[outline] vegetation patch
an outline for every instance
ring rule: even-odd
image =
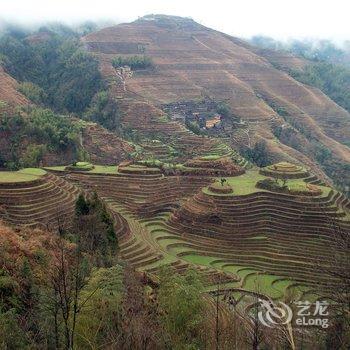
[[[65,171],[66,167],[65,165],[61,166],[57,166],[45,167],[43,168],[47,170],[51,171],[49,170],[56,171]]]
[[[136,56],[120,56],[113,58],[112,63],[112,65],[116,68],[127,66],[134,70],[150,68],[154,66],[154,65],[151,58],[143,55],[144,56],[140,56],[134,55]]]
[[[118,172],[118,166],[116,165],[96,165],[94,164],[92,169],[88,170],[84,170],[90,173],[101,174],[117,174]],[[44,169],[55,171],[65,171],[67,170],[67,166],[63,166],[65,165],[61,166],[57,166],[45,167]],[[78,162],[76,163],[80,163],[82,162]]]
[[[258,188],[276,192],[293,194],[294,195],[298,195],[317,196],[322,194],[322,189],[318,186],[307,183],[301,180],[293,180],[295,181],[285,179],[280,182],[278,178],[273,179],[271,178],[264,178],[266,179],[260,180],[256,183],[256,187]]]
[[[155,168],[139,165],[133,164],[133,165],[121,167],[120,165],[118,169],[120,173],[129,174],[145,174],[143,175],[150,174],[159,174],[161,173],[159,168],[153,167]]]
[[[274,286],[274,282],[281,277],[273,275],[266,274],[260,273],[253,273],[246,276],[244,283],[243,288],[252,291],[254,291],[268,295],[273,298],[280,298],[284,296],[284,291]],[[284,279],[284,283],[283,287],[286,287],[293,282]]]
[[[1,171],[0,174],[0,183],[9,183],[24,182],[28,182],[36,180],[41,176],[47,173],[43,170],[39,169],[23,169],[25,170],[17,171]]]
[[[227,184],[232,188],[234,188],[234,195],[245,195],[246,195],[260,191],[255,186],[257,181],[266,178],[262,175],[258,173],[260,172],[253,170],[251,170],[240,176],[232,177],[226,177]],[[204,193],[211,195],[219,195],[221,194],[211,192],[208,187],[202,189]],[[233,195],[232,193],[227,195]],[[225,195],[224,193],[220,195]]]
[[[210,185],[209,186],[209,190],[215,193],[224,194],[229,194],[233,192],[233,190],[231,186],[227,183],[221,182],[216,182]]]
[[[11,152],[2,154],[0,161],[0,165],[12,170],[16,170],[22,167],[32,167],[39,166],[47,153],[71,153],[75,158],[79,158],[83,152],[81,148],[79,140],[80,126],[69,118],[54,113],[50,110],[36,107],[29,107],[22,111],[18,111],[13,115],[3,114],[0,119],[0,133],[1,137],[6,137],[9,141]]]
[[[276,164],[270,165],[260,170],[260,173],[264,175],[282,179],[303,178],[308,176],[309,172],[304,168],[298,165],[293,164],[286,162],[281,162]]]
[[[90,171],[90,170],[94,169],[94,165],[88,162],[77,162],[65,167],[65,170],[72,171]]]
[[[15,172],[2,171],[1,173],[0,171],[0,183],[8,183],[23,182],[36,180],[38,177],[34,175],[24,174],[19,173]]]
[[[200,160],[207,161],[213,160],[217,160],[221,158],[221,156],[219,155],[204,155],[206,156],[202,156],[198,159]]]
[[[42,176],[48,173],[43,169],[39,168],[25,168],[20,170],[19,169],[18,173],[32,175],[38,176]]]
[[[71,30],[55,29],[49,31],[50,33],[43,42],[34,43],[27,39],[25,35],[17,35],[11,32],[4,35],[0,38],[0,52],[5,70],[12,76],[20,82],[19,90],[35,103],[43,103],[58,112],[82,113],[90,104],[93,97],[101,88],[103,84],[101,75],[98,68],[98,62],[96,58],[85,50],[76,33]]]
[[[109,174],[117,174],[118,172],[118,166],[114,165],[94,165],[94,168],[89,171],[92,173]]]

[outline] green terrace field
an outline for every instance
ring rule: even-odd
[[[116,165],[94,165],[94,168],[89,170],[88,171],[88,172],[93,173],[110,174],[114,174],[118,173],[118,166]],[[66,166],[64,165],[62,166],[58,166],[46,167],[43,169],[58,171],[64,171],[66,170]],[[77,171],[79,170],[78,168]]]
[[[0,174],[0,183],[9,183],[24,182],[36,180],[42,176],[46,174],[46,171],[42,169],[36,168],[27,168],[17,171],[1,171]]]
[[[215,291],[218,287],[223,292],[249,299],[250,293],[256,292],[274,299],[282,299],[291,294],[300,299],[305,295],[317,297],[317,285],[326,278],[313,267],[321,255],[326,262],[330,254],[328,247],[332,239],[332,229],[329,224],[330,219],[345,229],[349,229],[349,202],[342,194],[327,186],[302,168],[295,168],[288,163],[278,166],[279,174],[285,170],[293,178],[273,178],[274,167],[268,176],[258,169],[247,170],[243,175],[218,177],[205,175],[165,175],[156,167],[133,164],[117,166],[93,165],[89,163],[77,163],[73,168],[64,166],[41,169],[25,169],[18,172],[4,173],[4,178],[13,181],[36,179],[48,172],[44,182],[25,189],[25,195],[30,205],[21,204],[21,211],[26,219],[41,220],[50,218],[54,213],[56,198],[50,194],[62,188],[59,194],[65,201],[67,210],[74,206],[74,200],[79,192],[68,180],[87,189],[93,188],[105,202],[114,219],[119,241],[121,259],[136,269],[148,273],[156,278],[163,266],[169,266],[181,274],[190,267],[198,270],[203,277],[207,291]],[[18,197],[14,196],[7,208],[13,222],[25,221],[19,214]],[[268,179],[272,189],[257,187],[257,183]],[[40,192],[47,196],[45,203],[47,211],[43,210],[42,198],[35,195]],[[216,161],[217,157],[209,156],[207,160],[200,159],[192,166],[201,165],[201,161]],[[58,177],[68,172],[70,177]],[[222,188],[225,192],[232,189],[231,193],[221,193]],[[3,196],[8,195],[9,191],[5,189]],[[308,193],[316,189],[320,192]]]
[[[233,177],[225,177],[227,184],[232,187],[233,191],[232,193],[226,194],[213,193],[209,188],[204,188],[203,192],[209,195],[234,196],[241,196],[248,195],[254,193],[260,192],[264,192],[269,191],[264,189],[256,187],[256,183],[260,180],[263,180],[269,178],[266,176],[261,174],[256,170],[247,170],[245,174],[239,176]],[[306,189],[305,188],[306,183],[304,179],[288,179],[286,184],[290,190]],[[328,195],[331,188],[326,186],[318,185],[322,191],[324,195]]]

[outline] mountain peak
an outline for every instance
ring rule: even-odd
[[[160,14],[149,14],[139,18],[134,22],[139,23],[152,22],[157,25],[159,26],[172,28],[173,27],[182,28],[187,27],[185,28],[199,26],[199,24],[189,17],[184,17],[168,15]]]

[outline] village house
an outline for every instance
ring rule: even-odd
[[[206,120],[205,125],[206,129],[211,129],[211,128],[219,126],[221,122],[221,116],[219,115],[215,115],[213,118]]]

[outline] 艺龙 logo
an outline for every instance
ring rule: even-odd
[[[293,313],[291,308],[286,304],[282,302],[279,302],[276,304],[266,300],[259,299],[260,305],[262,309],[258,313],[258,318],[261,323],[266,326],[271,328],[277,325],[282,325],[290,323],[293,317]]]

